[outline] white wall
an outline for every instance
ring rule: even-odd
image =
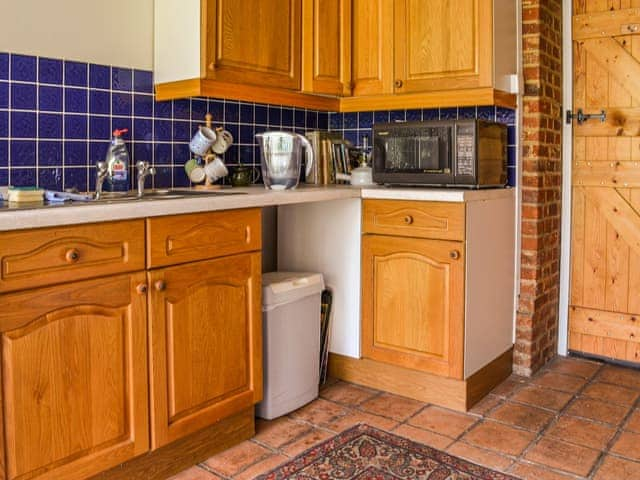
[[[112,0],[108,1],[86,0],[0,0],[0,51],[35,55],[151,70],[153,65],[153,0]]]

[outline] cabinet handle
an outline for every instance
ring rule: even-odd
[[[404,223],[408,225],[411,225],[414,221],[413,217],[410,215],[408,215],[404,217]]]
[[[454,260],[458,260],[460,257],[460,252],[457,250],[451,250],[449,254],[450,258]]]
[[[402,88],[403,86],[403,81],[401,79],[397,79],[394,83],[394,86],[397,88]]]
[[[144,284],[139,284],[136,288],[137,293],[142,295],[147,293],[147,288],[148,290],[147,284],[146,284],[142,283]]]
[[[166,282],[163,280],[159,280],[155,282],[155,289],[158,291],[164,291],[166,288]]]
[[[74,263],[78,261],[80,257],[80,253],[77,249],[73,248],[68,250],[65,255],[65,258],[68,263]]]

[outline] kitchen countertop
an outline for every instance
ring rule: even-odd
[[[488,189],[484,190],[423,188],[388,188],[380,186],[360,188],[343,185],[317,186],[300,186],[296,189],[283,191],[266,190],[262,185],[243,188],[234,188],[233,192],[242,192],[242,194],[192,196],[170,199],[153,199],[143,201],[86,203],[76,202],[71,205],[60,205],[41,207],[0,210],[0,231],[5,231],[52,226],[99,222],[209,211],[272,206],[353,198],[459,202],[468,201],[478,201],[511,196],[515,193],[513,189]]]

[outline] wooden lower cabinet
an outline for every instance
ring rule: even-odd
[[[459,379],[463,377],[464,322],[464,246],[463,242],[378,235],[364,235],[362,243],[362,357],[395,365]]]
[[[261,283],[261,256],[258,251],[159,269],[149,272],[150,302],[149,314],[151,359],[151,442],[154,449],[202,429],[224,418],[253,406],[262,396]]]
[[[0,332],[2,340],[2,389],[3,401],[1,442],[4,474],[1,479],[82,479],[142,454],[149,450],[148,417],[147,334],[146,314],[145,273],[140,272],[2,295],[0,314]]]

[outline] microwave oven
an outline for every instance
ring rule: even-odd
[[[476,188],[503,187],[507,184],[507,127],[503,124],[480,120],[436,120],[432,121],[375,124],[373,128],[373,150],[372,173],[374,182],[390,185],[444,186]]]

